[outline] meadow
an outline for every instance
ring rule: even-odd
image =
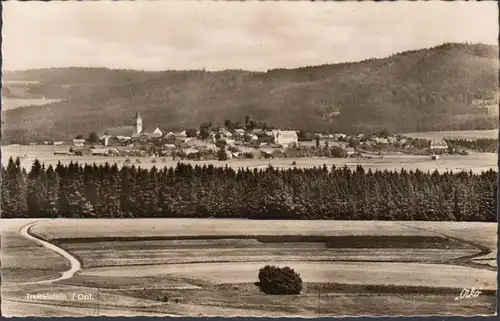
[[[82,262],[82,269],[70,279],[51,284],[19,285],[20,276],[5,272],[2,263],[2,293],[4,300],[3,310],[10,315],[26,315],[30,310],[55,315],[139,315],[210,315],[283,316],[354,315],[491,314],[495,311],[496,268],[471,260],[480,254],[496,259],[496,223],[450,222],[301,221],[263,221],[228,219],[54,219],[43,219],[33,226],[31,232],[62,247]],[[255,284],[259,268],[267,264],[288,265],[296,269],[305,282],[303,292],[297,296],[269,296],[261,293]],[[21,242],[15,231],[34,220],[4,220],[2,224],[2,251],[16,251],[14,256],[5,256],[9,270],[21,266],[33,247]],[[85,301],[73,302],[47,301],[39,304],[37,309],[23,298],[25,293],[54,292],[71,294],[76,291],[90,293],[99,298],[99,302]],[[65,259],[39,251],[33,265],[34,269],[64,264]],[[458,302],[454,300],[464,286],[483,290],[481,297]],[[31,272],[25,268],[24,277],[29,280]],[[19,307],[23,302],[28,305],[25,311]]]
[[[398,171],[402,169],[411,170],[419,169],[425,172],[438,170],[439,172],[452,171],[471,171],[478,173],[492,169],[497,170],[498,155],[494,153],[471,153],[467,155],[444,155],[438,160],[433,160],[428,156],[396,154],[384,155],[383,160],[376,157],[371,159],[341,158],[321,158],[317,157],[301,158],[257,159],[236,159],[225,161],[199,161],[183,160],[182,163],[200,165],[228,166],[235,169],[246,168],[255,169],[263,169],[271,165],[276,168],[286,169],[291,168],[306,168],[326,166],[346,166],[350,168],[355,168],[359,165],[366,169],[394,170]],[[129,165],[139,166],[146,169],[152,168],[175,167],[180,160],[174,160],[170,157],[134,157],[92,156],[72,156],[54,155],[54,151],[68,151],[71,146],[2,146],[2,164],[6,165],[9,157],[21,157],[21,166],[29,170],[34,160],[39,159],[46,167],[50,165],[55,166],[59,162],[67,166],[70,162],[82,164],[96,164],[115,163],[120,166]]]

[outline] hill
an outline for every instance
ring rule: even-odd
[[[473,98],[487,98],[498,93],[498,47],[478,44],[444,44],[436,47],[399,53],[383,59],[371,59],[359,62],[306,67],[294,69],[279,69],[262,72],[231,70],[214,72],[198,71],[170,71],[152,72],[95,68],[70,68],[35,70],[7,73],[3,78],[9,81],[26,82],[23,88],[38,88],[26,92],[40,94],[49,99],[64,98],[64,101],[38,107],[23,107],[4,112],[3,138],[6,143],[48,139],[63,139],[94,131],[103,131],[107,128],[130,125],[135,112],[140,112],[147,127],[159,126],[171,130],[197,126],[208,121],[221,124],[227,119],[243,121],[246,115],[281,128],[289,127],[309,131],[373,132],[383,129],[398,132],[419,132],[423,131],[492,129],[497,128],[498,115],[488,116],[470,107]]]

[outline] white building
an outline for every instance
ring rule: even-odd
[[[377,144],[389,144],[389,140],[385,138],[374,137],[372,141]]]
[[[288,147],[294,145],[298,145],[298,136],[296,131],[290,131],[274,130],[273,129],[272,134],[274,141],[274,143],[278,144],[284,147]]]
[[[156,128],[153,132],[153,134],[159,134],[161,137],[163,134],[163,133],[157,126]]]
[[[106,156],[108,154],[108,150],[106,149],[102,149],[102,148],[100,149],[91,149],[91,154],[94,156]]]
[[[430,149],[433,150],[444,150],[448,149],[448,144],[443,140],[433,140],[432,142],[431,140]]]
[[[83,147],[85,144],[85,139],[73,139],[73,145],[76,147]]]

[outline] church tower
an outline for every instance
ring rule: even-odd
[[[142,124],[142,118],[139,113],[138,111],[136,114],[136,133],[139,134],[141,133],[143,129]]]

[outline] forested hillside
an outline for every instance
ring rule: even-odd
[[[360,62],[307,67],[290,70],[279,69],[266,72],[234,71],[207,72],[203,71],[174,71],[152,72],[83,68],[52,69],[10,73],[3,78],[10,80],[41,81],[33,86],[32,93],[43,95],[47,98],[66,98],[65,101],[39,107],[25,107],[4,112],[3,138],[6,143],[50,139],[65,139],[91,131],[102,131],[110,127],[130,125],[135,112],[139,111],[146,126],[157,126],[171,130],[193,127],[208,121],[221,124],[227,119],[243,121],[246,115],[278,127],[309,131],[360,132],[372,132],[384,129],[394,132],[407,132],[497,128],[498,115],[485,115],[474,110],[470,105],[473,98],[487,98],[498,92],[498,46],[460,44],[445,44],[437,47],[400,53],[383,59],[372,59]]]

